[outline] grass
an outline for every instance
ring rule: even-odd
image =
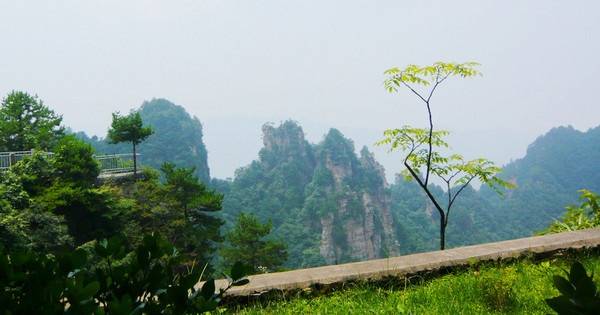
[[[364,283],[351,284],[343,289],[316,296],[307,296],[283,297],[273,300],[253,303],[243,306],[231,306],[227,309],[220,309],[225,313],[254,314],[553,314],[552,310],[546,306],[544,299],[559,295],[557,291],[552,285],[552,275],[564,274],[574,260],[578,260],[584,264],[588,273],[593,272],[595,282],[600,283],[600,251],[588,251],[536,261],[528,257],[514,262],[495,262],[482,264],[429,279],[414,279],[408,284],[399,283],[383,285]]]

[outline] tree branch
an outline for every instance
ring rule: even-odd
[[[470,183],[476,176],[474,174],[466,183],[462,185],[459,189],[450,200],[447,210],[445,220],[446,220],[445,224],[447,225],[447,223],[449,215],[451,208],[455,201],[457,197]]]
[[[401,79],[400,78],[400,82],[404,85],[409,89],[422,100],[425,102],[427,102],[427,100],[419,93],[404,81]]]
[[[448,221],[444,218],[446,218],[445,211],[444,213],[443,209],[429,190],[428,187],[423,184],[423,183],[412,168],[411,168],[409,164],[405,162],[405,166],[409,171],[413,177],[417,181],[420,186],[426,193],[428,197],[432,202],[438,211],[440,215],[443,220]]]

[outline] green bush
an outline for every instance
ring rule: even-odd
[[[244,277],[249,269],[240,263],[236,263],[231,269],[228,287],[215,292],[215,281],[209,278],[200,289],[195,287],[202,278],[205,267],[193,265],[183,271],[178,271],[181,257],[176,249],[165,240],[155,235],[146,235],[138,247],[131,251],[126,248],[124,239],[117,237],[98,241],[83,248],[54,255],[42,254],[28,250],[21,250],[8,252],[0,247],[0,314],[153,314],[195,314],[214,310],[225,292],[231,287],[248,283]]]
[[[596,286],[593,281],[593,276],[589,276],[581,263],[576,262],[572,265],[567,278],[559,276],[554,276],[553,281],[555,286],[562,295],[546,300],[546,303],[559,314],[600,314],[600,294],[596,291]]]

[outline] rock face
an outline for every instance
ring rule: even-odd
[[[352,141],[346,138],[337,129],[332,129],[319,144],[314,145],[307,142],[300,126],[296,122],[288,121],[277,127],[270,125],[262,126],[264,147],[259,154],[259,160],[244,168],[238,170],[224,201],[224,212],[230,215],[230,221],[237,211],[253,212],[264,220],[270,219],[273,223],[275,236],[287,241],[290,260],[288,267],[304,267],[325,264],[331,264],[399,255],[399,245],[395,237],[393,219],[390,213],[390,200],[383,168],[365,147],[357,157]]]
[[[315,181],[320,184],[312,185],[313,189],[310,193],[318,196],[317,201],[306,205],[309,211],[314,211],[320,218],[321,228],[320,253],[329,264],[345,261],[365,260],[399,254],[399,246],[395,239],[392,219],[389,206],[390,200],[385,191],[387,184],[383,175],[383,167],[374,160],[373,156],[366,148],[362,148],[360,160],[355,156],[353,143],[344,137],[338,130],[332,129],[317,147],[317,171],[323,174],[315,174]],[[320,182],[320,178],[330,175],[330,180],[326,182]]]

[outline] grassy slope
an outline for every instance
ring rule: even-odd
[[[351,287],[325,295],[310,298],[302,297],[250,305],[244,308],[227,310],[247,314],[400,314],[404,313],[423,314],[492,314],[496,313],[523,314],[545,314],[554,313],[545,304],[544,299],[558,295],[552,284],[552,276],[556,274],[564,274],[564,269],[569,269],[571,261],[577,259],[585,265],[588,273],[594,272],[595,283],[600,283],[600,255],[597,251],[571,255],[565,257],[533,262],[527,259],[512,263],[488,263],[482,266],[454,272],[431,280],[415,280],[412,284],[385,288],[367,284],[356,284]]]

